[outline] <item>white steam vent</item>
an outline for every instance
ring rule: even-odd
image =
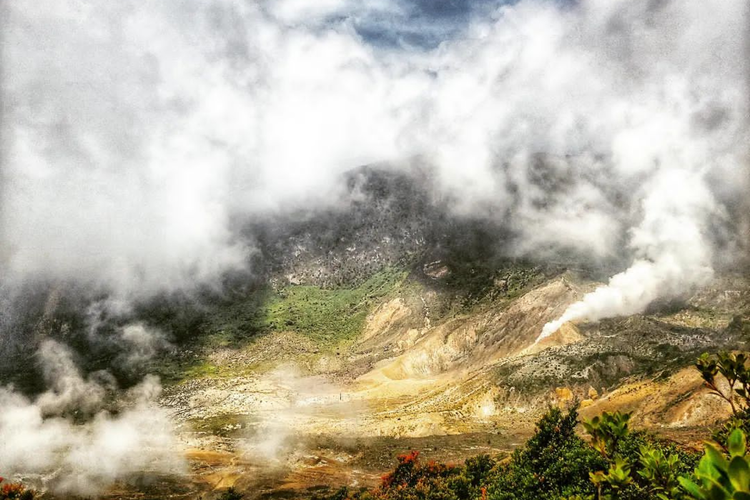
[[[659,174],[649,186],[643,204],[643,219],[640,225],[632,230],[631,244],[638,258],[629,269],[612,277],[609,283],[584,296],[582,300],[573,304],[556,320],[546,324],[537,342],[553,334],[566,322],[595,321],[609,317],[641,313],[655,299],[677,297],[695,287],[706,284],[712,277],[712,248],[707,236],[709,224],[722,215],[700,173],[692,174],[676,169]]]

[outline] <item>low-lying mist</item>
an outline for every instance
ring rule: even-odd
[[[32,399],[21,395],[8,387],[0,387],[0,441],[1,445],[0,468],[7,477],[21,478],[43,491],[48,489],[59,494],[96,495],[116,480],[129,480],[132,475],[185,473],[186,468],[168,413],[156,404],[161,388],[158,378],[149,375],[118,399],[118,407],[113,409],[111,400],[116,389],[112,375],[107,372],[94,373],[85,378],[76,366],[71,351],[55,341],[47,340],[40,347],[39,360],[50,389]]]

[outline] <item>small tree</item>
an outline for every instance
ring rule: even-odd
[[[711,393],[727,402],[731,409],[732,415],[728,422],[718,429],[714,434],[714,439],[724,450],[728,451],[725,444],[734,429],[741,429],[745,435],[750,434],[750,371],[747,367],[748,359],[745,354],[735,354],[721,351],[715,358],[706,353],[700,356],[695,365],[700,373],[705,385],[710,389]]]
[[[747,410],[750,405],[750,372],[746,366],[748,360],[745,354],[736,354],[725,352],[721,352],[714,358],[705,353],[697,360],[696,365],[704,381],[705,385],[711,389],[712,393],[727,401],[735,416]],[[723,391],[716,379],[717,374],[722,375],[729,387]]]

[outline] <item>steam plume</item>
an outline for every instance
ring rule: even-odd
[[[39,352],[50,390],[31,400],[5,387],[0,388],[0,470],[11,476],[17,474],[32,483],[59,493],[89,496],[98,494],[115,480],[128,478],[134,473],[182,473],[184,466],[167,412],[155,405],[160,389],[158,378],[148,376],[125,396],[126,404],[118,413],[112,414],[104,410],[104,399],[109,389],[106,374],[99,374],[84,380],[72,360],[71,352],[64,346],[53,341],[46,341]],[[69,416],[88,412],[92,417],[85,425],[76,425]]]
[[[594,321],[607,317],[640,313],[656,299],[680,297],[696,286],[705,284],[713,277],[711,249],[708,236],[711,224],[721,220],[721,213],[705,184],[698,176],[688,179],[684,178],[685,172],[677,170],[665,173],[656,180],[643,204],[644,218],[641,224],[632,231],[631,244],[638,258],[628,270],[612,277],[608,285],[599,288],[568,308],[559,319],[545,325],[538,341],[554,333],[566,322],[583,320]]]

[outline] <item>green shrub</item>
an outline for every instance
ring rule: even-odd
[[[746,366],[748,360],[745,354],[736,354],[725,352],[720,352],[714,357],[704,353],[697,361],[695,366],[701,374],[705,384],[713,394],[724,400],[729,404],[733,414],[728,421],[714,432],[714,441],[720,446],[727,441],[731,433],[736,429],[741,429],[745,435],[750,434],[750,371]],[[723,379],[723,384],[716,378],[719,374]]]
[[[745,500],[750,500],[750,461],[748,460],[745,434],[740,429],[735,429],[730,435],[726,445],[729,453],[728,457],[720,450],[708,443],[706,447],[705,454],[691,479],[683,477],[679,478],[679,482],[687,492],[690,498],[702,500],[720,500],[724,499]]]
[[[615,412],[613,413],[605,412],[600,416],[596,416],[589,420],[584,420],[582,424],[584,428],[592,437],[592,446],[604,457],[612,457],[618,450],[618,446],[621,440],[627,436],[629,432],[629,422],[631,415],[628,413]]]
[[[589,472],[602,469],[606,466],[606,461],[574,432],[578,422],[577,405],[564,412],[557,408],[551,408],[537,423],[535,434],[530,438],[525,447],[514,452],[510,461],[495,472],[493,481],[487,486],[490,500],[532,500],[541,498],[550,499],[566,498],[575,495],[588,495],[594,493],[594,487],[589,478]]]
[[[409,453],[398,456],[398,464],[392,472],[383,476],[379,487],[371,491],[363,490],[351,491],[344,487],[326,499],[331,500],[417,500],[421,499],[442,500],[459,500],[474,497],[481,482],[482,474],[494,466],[494,462],[489,457],[473,460],[468,466],[460,467],[436,463],[431,461],[423,465],[419,460],[419,452],[413,451]],[[467,477],[466,472],[470,471]]]

